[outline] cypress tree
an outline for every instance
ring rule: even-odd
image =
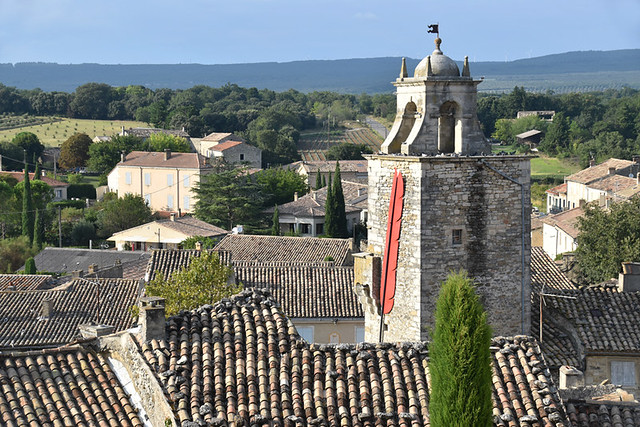
[[[317,171],[315,186],[314,189],[318,191],[321,187],[322,189],[322,177],[319,167]]]
[[[37,209],[35,213],[34,235],[33,240],[33,246],[39,250],[42,248],[44,236],[44,217],[45,211],[42,209]]]
[[[463,426],[492,426],[492,382],[490,344],[491,331],[487,321],[487,316],[472,286],[472,281],[463,270],[458,273],[452,273],[443,284],[436,304],[435,325],[429,350],[430,361],[429,366],[432,388],[429,407],[431,426],[436,427]]]
[[[324,234],[329,237],[335,237],[331,234],[335,227],[335,205],[333,196],[332,191],[332,187],[330,184],[327,188],[327,194],[325,204],[325,215],[324,230]]]
[[[271,234],[275,236],[277,236],[281,235],[280,231],[279,220],[279,212],[278,207],[276,204],[275,207],[272,220],[272,225]]]
[[[339,237],[344,238],[349,237],[347,227],[347,223],[343,190],[341,183],[340,167],[338,162],[336,162],[336,166],[332,193],[333,197],[335,221],[335,235],[331,237]]]
[[[41,166],[39,162],[36,162],[36,165],[34,175],[34,180],[41,180],[41,174],[42,176],[41,170]]]
[[[25,271],[24,269],[25,274],[36,274],[37,272],[35,261],[33,257],[30,257],[26,260],[25,265]]]
[[[326,179],[323,175],[322,177],[321,188],[324,188],[326,185]]]
[[[33,203],[29,175],[26,162],[25,160],[25,170],[23,194],[22,221],[22,234],[28,238],[31,245],[33,243],[34,229],[34,218]]]

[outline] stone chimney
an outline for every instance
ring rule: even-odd
[[[294,201],[297,201],[299,196],[298,193],[299,192],[294,192]]]
[[[198,251],[202,251],[202,243],[199,241],[198,240],[195,244],[195,249]]]
[[[53,303],[54,303],[53,299],[47,298],[46,298],[41,301],[41,309],[40,316],[44,318],[48,318],[50,317],[54,314]]]
[[[176,218],[176,214],[174,213],[170,213],[170,221],[175,222]]]
[[[596,164],[596,163],[595,159],[590,159],[589,165],[590,167],[594,167]]]
[[[121,153],[121,162],[125,162],[126,160],[126,154],[123,150]]]
[[[364,189],[362,188],[358,188],[357,191],[357,196],[360,197],[363,195],[364,191]]]
[[[164,149],[164,161],[166,161],[170,159],[171,157],[171,150],[167,148],[168,149]]]
[[[571,366],[564,365],[559,368],[559,388],[563,389],[579,387],[584,385],[584,377],[583,373],[579,370]]]
[[[80,270],[73,270],[72,273],[72,278],[76,279],[78,278],[82,278],[84,274],[83,275],[83,270],[79,269]]]
[[[123,126],[121,126],[121,131],[120,135],[123,136],[125,135],[125,127]]]
[[[158,297],[141,297],[139,303],[140,313],[139,322],[141,327],[140,330],[140,338],[143,343],[154,339],[160,340],[165,337],[165,299]]]
[[[640,290],[640,263],[634,262],[622,262],[622,271],[618,277],[618,290],[621,292],[636,292]]]
[[[90,264],[88,267],[88,274],[95,274],[97,272],[98,268],[98,264]]]
[[[95,338],[111,334],[115,332],[115,326],[90,324],[81,324],[78,326],[80,334],[84,338]]]
[[[608,170],[608,174],[610,175],[614,175],[616,171],[616,168],[614,167],[609,167]]]

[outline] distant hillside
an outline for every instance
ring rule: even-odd
[[[268,88],[277,91],[285,91],[291,88],[304,92],[329,90],[344,93],[378,93],[394,91],[390,83],[399,74],[401,58],[395,57],[380,58],[300,61],[281,63],[270,62],[266,63],[215,65],[185,64],[163,65],[124,65],[32,63],[0,64],[0,83],[23,89],[41,88],[46,91],[58,91],[73,92],[77,86],[90,82],[100,82],[116,86],[141,85],[154,89],[163,88],[184,89],[199,85],[216,87],[231,83],[246,87]],[[627,86],[640,89],[640,48],[627,50],[572,52],[506,62],[481,62],[471,63],[472,77],[486,77],[478,90],[487,92],[510,91],[516,85],[535,91],[551,90],[558,92],[598,90]],[[408,58],[407,63],[409,70],[413,69],[420,60]]]

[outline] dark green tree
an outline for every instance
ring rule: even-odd
[[[322,177],[319,167],[317,171],[315,183],[314,190],[319,190],[321,187],[322,189]]]
[[[340,167],[337,161],[331,191],[327,193],[327,198],[325,208],[325,233],[328,237],[343,238],[349,237],[347,225],[344,196],[341,182]]]
[[[191,147],[188,141],[181,137],[164,133],[156,133],[151,135],[143,142],[142,146],[148,151],[163,152],[166,148],[174,152],[191,152]]]
[[[252,177],[248,175],[245,167],[234,168],[228,165],[221,165],[217,172],[208,174],[194,187],[198,198],[195,208],[195,215],[200,219],[220,227],[230,230],[236,225],[252,226],[260,222],[260,209],[262,205],[260,192]]]
[[[151,222],[153,218],[150,210],[145,201],[141,196],[130,194],[126,194],[121,198],[117,198],[113,199],[109,198],[94,207],[97,211],[97,217],[98,235],[101,237],[109,237],[114,233],[146,223]]]
[[[196,249],[196,243],[200,241],[201,249],[213,249],[217,243],[221,239],[217,238],[213,238],[196,235],[188,238],[184,240],[179,244],[182,249]]]
[[[46,212],[42,209],[37,209],[35,213],[34,234],[33,238],[33,242],[34,248],[38,249],[38,250],[42,249],[44,239],[45,227],[45,218]]]
[[[487,321],[487,316],[472,286],[472,281],[465,272],[451,274],[443,284],[436,304],[435,325],[429,350],[430,361],[429,365],[432,386],[429,407],[431,426],[436,427],[467,426],[488,427],[492,425],[492,382],[490,345],[491,331]]]
[[[88,246],[90,240],[94,240],[96,237],[96,230],[94,224],[90,222],[85,220],[80,221],[75,223],[72,228],[70,234],[71,240],[74,245],[84,246]]]
[[[561,111],[555,114],[552,122],[549,126],[543,142],[540,145],[540,149],[551,155],[565,151],[570,148],[570,121]]]
[[[34,180],[41,180],[42,175],[41,166],[40,162],[36,160],[35,163],[36,165],[34,173]]]
[[[26,274],[31,274],[29,275],[37,274],[37,271],[35,261],[33,257],[29,257],[26,261],[25,263],[25,267],[24,272]]]
[[[281,235],[280,229],[279,218],[279,212],[278,207],[279,206],[275,205],[274,211],[272,219],[272,224],[271,235],[277,236]]]
[[[330,147],[325,154],[327,160],[364,160],[363,154],[371,154],[372,152],[371,148],[365,144],[353,144],[347,142]]]
[[[88,119],[104,119],[108,118],[109,104],[113,100],[114,92],[112,87],[103,83],[87,83],[76,88],[73,98],[69,105],[69,109],[72,117]]]
[[[23,203],[22,210],[22,235],[28,237],[30,245],[33,243],[34,229],[34,212],[29,175],[26,162],[25,163],[24,178],[23,182],[24,188],[22,196]]]
[[[36,135],[30,132],[19,132],[11,141],[11,145],[19,147],[26,151],[26,155],[25,159],[32,159],[35,155],[35,158],[39,158],[44,150],[44,145],[41,143]],[[17,159],[21,157],[15,157]]]
[[[62,143],[60,151],[59,164],[62,169],[71,169],[79,167],[83,167],[86,165],[89,158],[89,149],[92,142],[91,138],[87,135],[83,133],[76,133]]]
[[[595,204],[588,204],[584,209],[584,215],[578,219],[578,227],[580,231],[576,253],[576,258],[582,280],[588,283],[598,283],[616,277],[621,270],[622,262],[640,262],[640,198],[636,197],[627,202],[613,203],[607,210]]]
[[[127,154],[132,151],[142,149],[143,142],[141,138],[129,135],[122,136],[117,135],[112,137],[110,141],[103,141],[92,143],[89,147],[89,158],[87,165],[89,170],[103,174],[109,173],[121,159],[121,152]]]
[[[261,193],[264,208],[293,201],[295,193],[301,196],[307,193],[308,187],[304,178],[293,170],[281,168],[268,168],[260,171],[254,174],[255,181]]]

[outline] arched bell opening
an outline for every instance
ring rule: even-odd
[[[461,147],[461,121],[459,115],[459,107],[457,103],[451,101],[447,101],[441,106],[439,111],[440,115],[438,121],[438,150],[443,153],[454,153],[457,147]]]

